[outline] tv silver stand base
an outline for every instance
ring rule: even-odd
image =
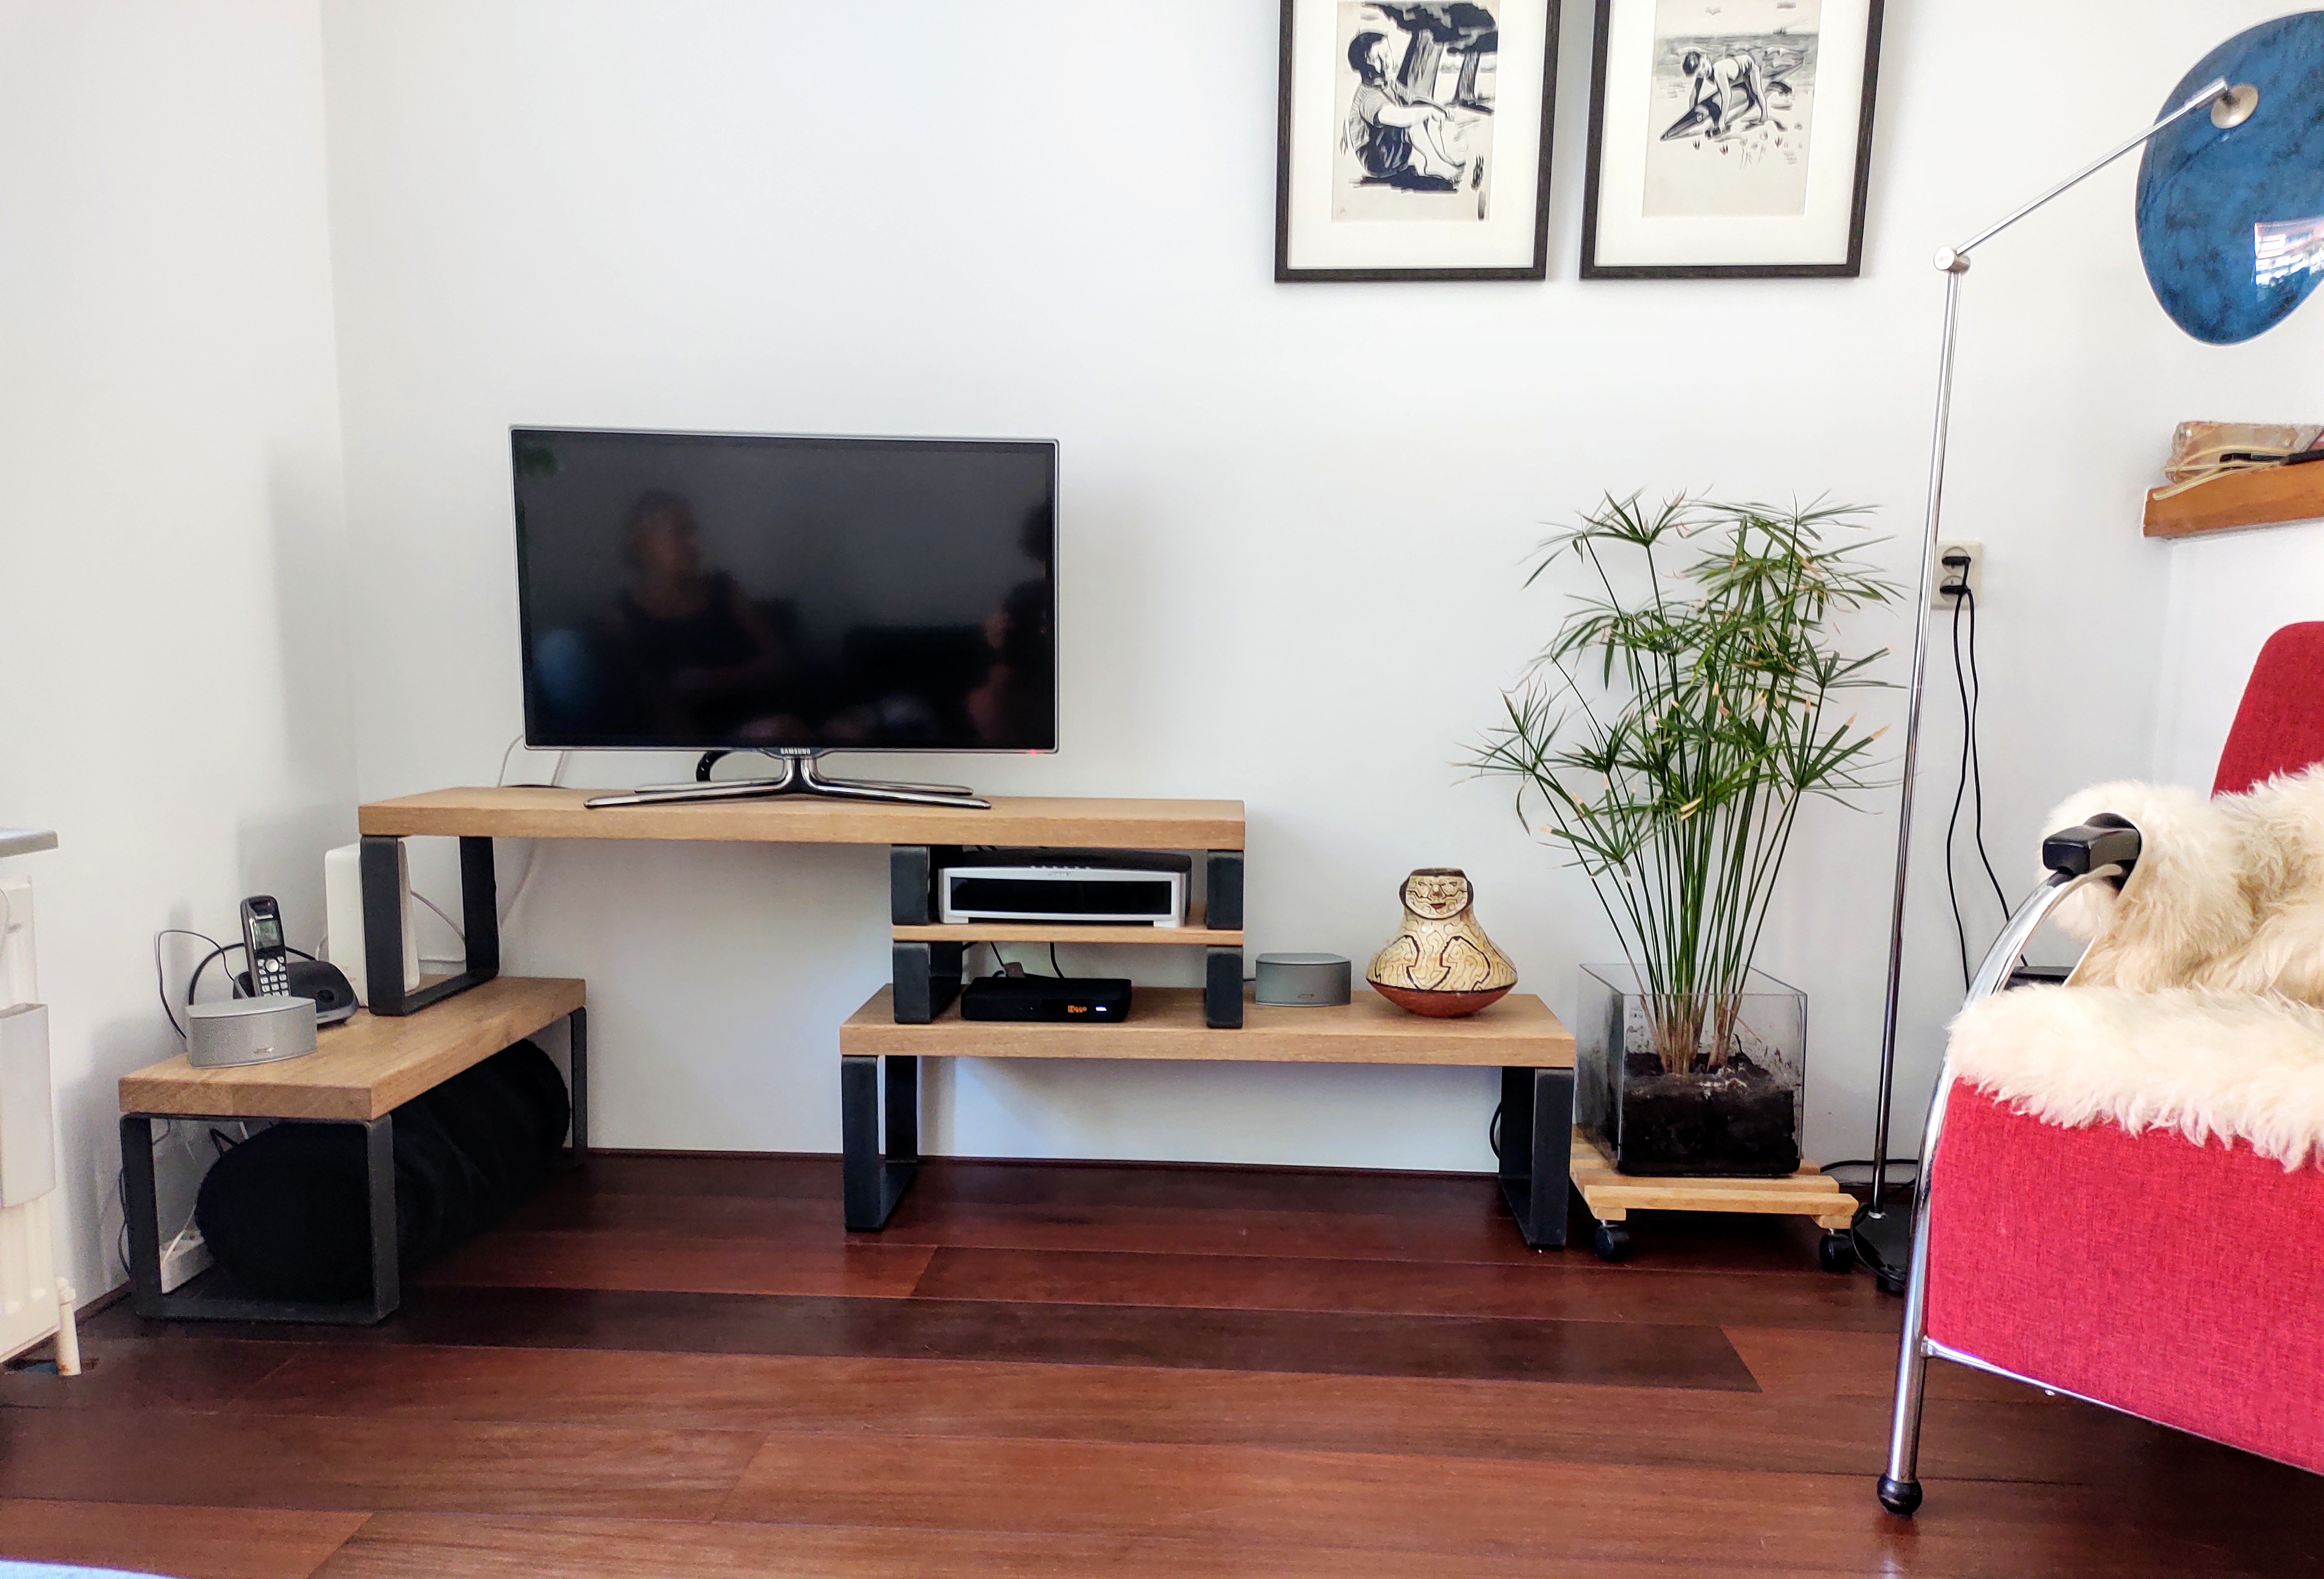
[[[596,808],[756,799],[797,795],[967,809],[990,809],[990,801],[975,795],[969,787],[823,777],[817,769],[817,753],[806,751],[772,752],[782,771],[772,777],[709,780],[706,769],[723,753],[706,753],[696,783],[642,786],[637,790],[590,798],[585,805]]]

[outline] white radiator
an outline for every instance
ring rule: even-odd
[[[55,1255],[57,1180],[47,1011],[38,1002],[31,883],[23,879],[0,881],[0,1359],[9,1358],[55,1334],[59,1371],[69,1375],[79,1371],[72,1316],[74,1291],[58,1275]]]

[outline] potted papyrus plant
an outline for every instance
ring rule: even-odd
[[[1868,561],[1863,511],[1846,506],[1773,507],[1683,496],[1649,509],[1635,497],[1607,502],[1544,543],[1527,585],[1557,569],[1573,571],[1573,605],[1518,688],[1505,694],[1506,722],[1489,733],[1471,765],[1517,780],[1517,813],[1586,872],[1627,955],[1625,965],[1585,968],[1578,1035],[1576,1121],[1600,1136],[1626,1173],[1771,1176],[1800,1167],[1800,1093],[1805,1065],[1805,998],[1752,968],[1771,900],[1803,802],[1861,790],[1877,735],[1840,706],[1839,693],[1866,686],[1885,650],[1847,656],[1833,628],[1836,618],[1897,596]]]

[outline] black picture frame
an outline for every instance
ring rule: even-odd
[[[1860,277],[1884,14],[1885,0],[1868,0],[1866,49],[1846,261],[1835,263],[1705,264],[1600,264],[1596,260],[1606,77],[1612,0],[1596,0],[1579,277],[1589,280],[1790,278],[1850,278]]]
[[[1278,283],[1492,281],[1544,281],[1546,277],[1548,227],[1562,0],[1545,0],[1545,31],[1543,68],[1543,91],[1533,232],[1533,258],[1528,265],[1493,267],[1334,268],[1292,268],[1288,260],[1290,235],[1290,171],[1292,128],[1295,14],[1300,0],[1281,0],[1280,18],[1275,263],[1274,279]]]

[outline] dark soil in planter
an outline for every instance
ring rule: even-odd
[[[1794,1127],[1797,1092],[1738,1052],[1722,1069],[1667,1074],[1651,1053],[1627,1056],[1618,1096],[1620,1111],[1618,1170],[1628,1175],[1662,1176],[1779,1177],[1795,1173],[1802,1162]]]

